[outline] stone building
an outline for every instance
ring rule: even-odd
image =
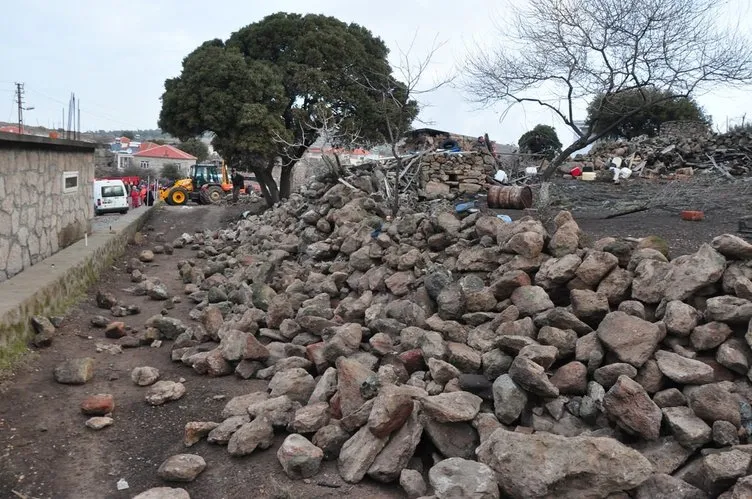
[[[93,216],[94,143],[6,133],[0,133],[0,282],[7,279],[82,238],[90,229],[90,222]]]

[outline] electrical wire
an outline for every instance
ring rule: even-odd
[[[130,128],[139,129],[130,123],[127,123],[111,116],[104,114],[102,115],[94,113],[85,108],[80,108],[81,114],[100,119],[113,122]],[[64,106],[68,106],[69,102],[65,102],[51,96],[37,89],[26,86],[26,90]]]

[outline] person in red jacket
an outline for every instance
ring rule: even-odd
[[[131,194],[130,192],[132,208],[136,208],[140,206],[140,195],[139,190],[137,185],[133,185],[131,189]]]

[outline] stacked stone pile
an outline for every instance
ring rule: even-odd
[[[423,186],[430,182],[447,186],[447,190],[454,189],[462,193],[476,194],[487,184],[487,176],[493,176],[496,170],[494,158],[490,154],[477,151],[458,153],[437,153],[426,155],[421,168]]]
[[[735,176],[745,176],[752,173],[752,131],[736,130],[724,134],[709,136],[686,136],[682,137],[660,136],[649,138],[643,136],[629,141],[609,141],[596,144],[585,156],[574,157],[575,163],[593,167],[597,170],[607,168],[610,160],[616,156],[627,158],[634,154],[636,158],[632,168],[641,166],[642,175],[668,175],[676,173],[690,175],[698,171],[709,170],[718,175],[718,170],[713,165],[713,160],[722,169]]]
[[[240,457],[271,446],[276,432],[290,433],[276,453],[283,471],[293,479],[315,476],[323,460],[336,460],[342,480],[352,483],[370,479],[399,483],[410,497],[532,498],[536,497],[739,498],[752,496],[752,444],[752,386],[749,379],[752,306],[752,245],[732,235],[720,236],[691,255],[670,259],[652,237],[637,243],[608,238],[584,249],[579,227],[567,211],[557,215],[553,233],[531,217],[511,223],[477,213],[460,219],[451,213],[406,213],[389,223],[377,196],[340,184],[330,187],[315,181],[285,203],[222,230],[183,235],[171,245],[196,250],[195,257],[177,265],[188,298],[196,304],[188,324],[167,316],[152,317],[147,335],[172,340],[172,359],[208,376],[235,376],[268,380],[268,390],[232,398],[214,422],[194,421],[186,424],[186,446],[205,439]]]

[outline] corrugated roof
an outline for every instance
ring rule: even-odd
[[[132,156],[136,157],[159,158],[165,158],[177,160],[196,160],[197,158],[189,154],[170,145],[165,144],[147,149],[136,153]]]

